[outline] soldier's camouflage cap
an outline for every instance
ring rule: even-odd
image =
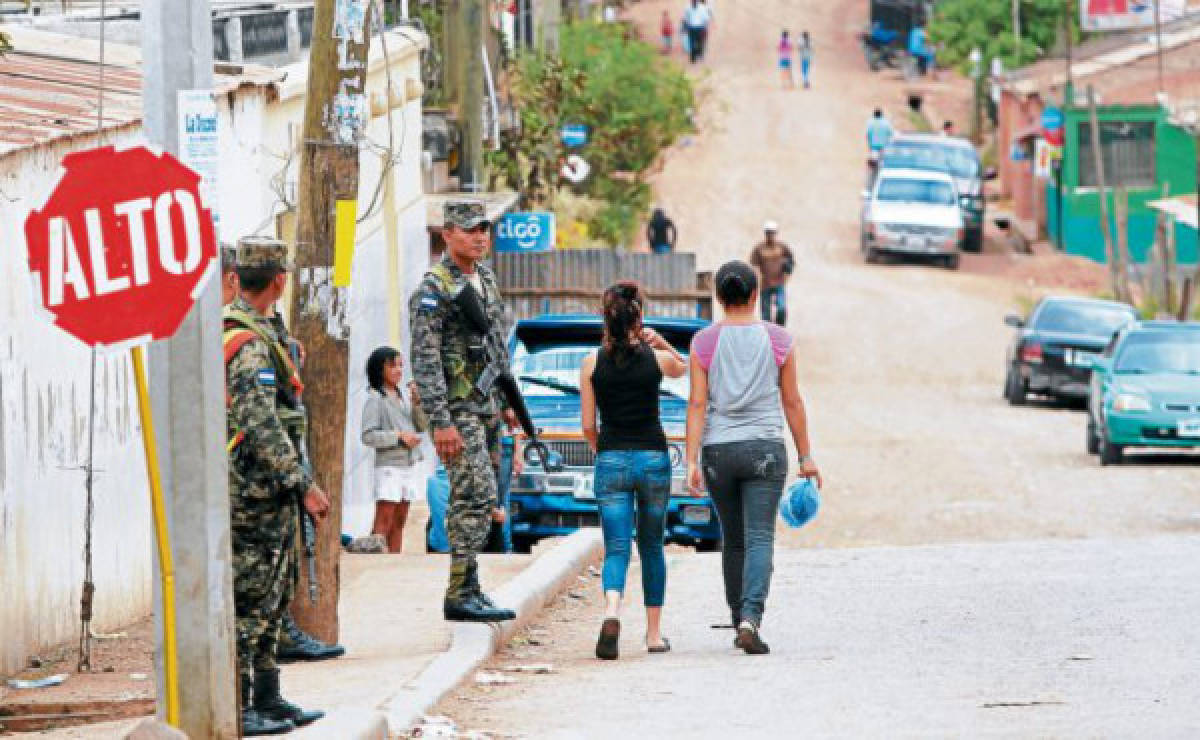
[[[275,238],[255,236],[242,238],[238,243],[236,258],[237,268],[274,268],[284,272],[292,270],[294,266],[288,258],[288,251],[286,243]]]
[[[227,243],[221,243],[220,248],[220,252],[221,268],[222,272],[227,272],[237,268],[237,250],[235,246]]]
[[[472,229],[481,224],[492,225],[487,217],[485,203],[480,200],[453,200],[445,202],[444,209],[444,225],[449,226],[453,225],[463,229]]]

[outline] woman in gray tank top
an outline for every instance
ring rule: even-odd
[[[748,264],[734,260],[721,267],[716,276],[716,292],[725,314],[724,320],[701,331],[694,337],[689,358],[691,387],[687,417],[688,487],[697,492],[708,489],[718,512],[723,538],[722,562],[726,597],[737,632],[735,645],[751,655],[770,652],[759,633],[772,573],[775,518],[787,474],[787,452],[782,431],[786,421],[799,456],[799,476],[815,478],[820,486],[820,474],[811,456],[804,402],[799,391],[793,338],[781,327],[760,320],[757,314],[758,276]]]

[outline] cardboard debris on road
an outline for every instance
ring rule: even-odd
[[[68,677],[66,673],[60,673],[37,679],[11,679],[7,680],[7,685],[15,689],[29,689],[42,688],[59,685],[65,682]]]
[[[508,672],[537,674],[549,674],[554,673],[554,668],[552,664],[544,663],[542,664],[529,664],[511,665],[504,667],[504,671]]]
[[[483,686],[509,684],[516,683],[516,678],[499,673],[493,673],[481,671],[476,674],[475,680],[476,684]]]

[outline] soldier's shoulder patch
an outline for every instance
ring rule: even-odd
[[[277,383],[276,372],[271,368],[264,368],[259,370],[256,375],[256,378],[259,385],[267,387],[276,387]]]
[[[437,310],[440,304],[437,293],[427,287],[418,296],[417,306],[419,313],[427,314]]]

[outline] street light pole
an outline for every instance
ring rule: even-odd
[[[218,279],[209,279],[193,309],[173,338],[151,344],[149,362],[153,409],[172,553],[175,566],[179,675],[186,677],[179,687],[180,707],[179,728],[192,738],[235,738],[239,728],[235,689],[231,546],[227,464],[223,441],[226,437],[225,396],[221,343],[220,289]],[[144,128],[148,142],[178,156],[178,103],[180,90],[211,89],[213,80],[212,23],[209,0],[161,0],[141,4]],[[155,652],[159,678],[158,707],[160,718],[166,713],[162,648]],[[155,578],[157,628],[162,646],[162,594]]]

